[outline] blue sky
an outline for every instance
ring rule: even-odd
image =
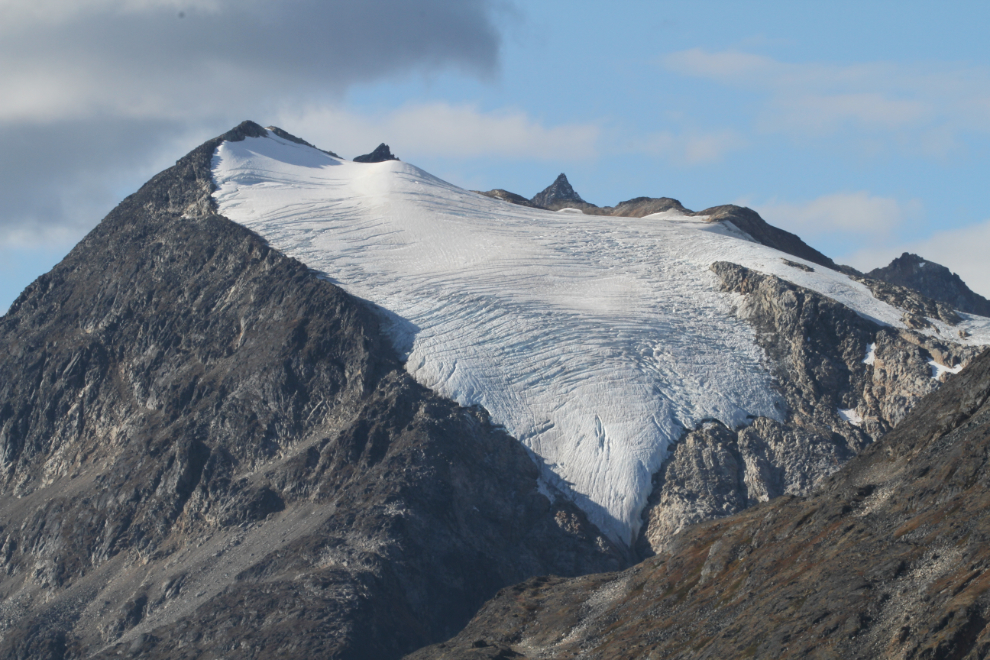
[[[605,206],[639,195],[676,197],[693,210],[730,202],[754,207],[769,221],[795,233],[839,261],[869,270],[908,249],[953,268],[977,291],[990,297],[990,266],[982,254],[990,242],[990,213],[984,204],[990,131],[990,7],[984,3],[864,3],[704,2],[506,2],[499,0],[344,1],[180,0],[0,0],[0,219],[0,310],[5,309],[25,285],[50,268],[123,197],[193,147],[246,118],[277,126],[350,158],[386,141],[398,156],[465,188],[500,187],[531,197],[563,171],[586,200]]]

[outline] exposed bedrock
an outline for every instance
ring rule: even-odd
[[[691,526],[665,546],[662,552],[622,572],[571,578],[537,578],[501,591],[457,637],[413,654],[409,659],[516,658],[611,660],[629,659],[828,658],[912,660],[933,659],[978,660],[990,656],[990,466],[990,355],[988,351],[918,404],[895,429],[854,458],[809,497],[780,497],[728,517]]]
[[[392,658],[455,633],[485,600],[507,585],[541,574],[573,575],[619,568],[627,562],[626,551],[612,546],[573,504],[551,502],[537,491],[538,468],[521,444],[490,424],[484,411],[462,408],[422,388],[406,373],[379,327],[375,312],[213,210],[210,163],[219,139],[203,145],[125,200],[52,271],[31,284],[0,320],[0,657],[56,659],[91,657]],[[224,137],[235,140],[262,130],[249,122]]]
[[[708,422],[684,436],[653,480],[653,490],[644,513],[645,526],[636,550],[643,556],[658,552],[680,531],[691,524],[736,513],[748,507],[784,494],[804,495],[860,451],[896,426],[921,398],[938,388],[931,361],[951,368],[972,360],[979,350],[909,331],[879,326],[829,298],[779,279],[723,261],[712,265],[725,291],[741,294],[735,314],[754,325],[757,341],[766,353],[776,386],[789,406],[784,423],[761,417],[742,429],[729,429],[717,422]]]
[[[916,290],[932,299],[945,303],[960,311],[990,317],[990,301],[971,290],[959,276],[944,266],[927,260],[917,255],[905,252],[899,257],[894,259],[888,266],[870,271],[867,276],[892,284]]]

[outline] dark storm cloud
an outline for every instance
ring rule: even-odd
[[[79,216],[121,195],[113,187],[158,159],[163,149],[175,148],[178,134],[216,134],[248,117],[262,121],[276,109],[337,98],[352,85],[388,77],[453,67],[477,76],[489,76],[496,70],[500,39],[494,20],[498,0],[284,0],[277,2],[230,0],[182,3],[171,0],[41,0],[31,4],[12,1],[0,10],[0,191],[0,242],[17,230],[98,221]]]

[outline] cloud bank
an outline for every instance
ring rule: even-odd
[[[856,241],[885,237],[906,223],[920,217],[923,211],[921,203],[915,200],[904,203],[892,198],[874,196],[865,191],[832,193],[803,203],[794,203],[773,201],[762,204],[752,204],[754,208],[769,222],[805,237],[815,238],[837,234],[843,234]]]
[[[334,101],[353,85],[389,77],[454,69],[483,78],[496,75],[500,48],[497,20],[500,0],[280,0],[0,0],[0,201],[0,243],[77,239],[83,229],[95,223],[117,199],[200,140],[218,133],[249,117],[263,122],[281,107]]]
[[[549,127],[535,121],[520,111],[501,111],[485,112],[472,105],[454,105],[446,103],[409,104],[385,114],[357,114],[337,106],[323,106],[281,112],[277,120],[311,141],[347,157],[352,157],[369,151],[385,140],[400,158],[432,157],[461,158],[492,157],[514,159],[549,160],[559,159],[578,160],[594,158],[598,154],[599,128],[593,124],[572,124]]]
[[[761,95],[755,128],[766,133],[782,133],[801,138],[859,134],[867,134],[928,156],[943,157],[961,147],[965,133],[990,134],[990,69],[971,65],[870,63],[846,64],[784,62],[765,56],[736,51],[713,52],[702,49],[691,49],[670,54],[661,59],[661,65],[669,71],[685,76],[709,80],[722,85]]]

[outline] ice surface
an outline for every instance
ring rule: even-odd
[[[876,354],[876,343],[870,343],[867,348],[867,353],[863,361],[864,364],[871,365],[875,364]]]
[[[948,367],[939,363],[933,359],[929,359],[928,363],[931,369],[931,379],[939,379],[944,373],[956,374],[960,372],[964,365],[960,364],[954,367]]]
[[[842,420],[854,426],[860,427],[864,418],[854,409],[837,409],[837,413]]]
[[[776,275],[839,300],[866,317],[899,327],[902,312],[874,298],[865,286],[827,268],[808,273],[785,266],[780,253],[751,241],[738,229],[669,211],[638,219],[549,212],[515,205],[464,191],[402,161],[367,164],[343,161],[270,135],[222,144],[214,156],[215,196],[222,214],[258,232],[274,247],[310,266],[352,293],[383,307],[386,330],[407,358],[406,369],[422,384],[465,405],[481,405],[543,464],[543,487],[573,499],[605,533],[627,544],[635,537],[653,474],[683,431],[713,417],[735,428],[760,415],[780,420],[784,413],[750,326],[732,315],[737,296],[720,292],[709,264],[720,259]],[[970,343],[990,343],[990,320],[969,317]]]

